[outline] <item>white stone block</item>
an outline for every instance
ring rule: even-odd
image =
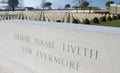
[[[69,24],[48,22],[30,21],[12,20],[14,21],[0,21],[0,68],[1,72],[10,73],[61,73],[119,73],[120,71],[120,28],[109,27],[97,26],[87,25]],[[7,72],[4,72],[6,68]]]

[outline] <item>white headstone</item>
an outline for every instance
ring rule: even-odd
[[[3,71],[3,72],[7,73],[9,72],[5,72],[4,68],[11,72],[8,73],[59,73],[120,73],[120,28],[109,27],[97,26],[84,25],[72,24],[57,23],[49,22],[51,23],[46,22],[32,21],[26,21],[17,20],[13,21],[0,21],[0,67]]]

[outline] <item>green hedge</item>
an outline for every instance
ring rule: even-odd
[[[87,18],[83,20],[83,24],[90,24],[89,18],[88,20]]]
[[[109,15],[106,19],[106,20],[111,21],[112,21],[111,15],[110,17]]]
[[[112,20],[116,20],[117,18],[114,14],[112,17]]]
[[[94,17],[92,21],[94,23],[99,23],[99,19],[96,17]]]
[[[101,18],[100,16],[100,22],[106,22],[106,16],[102,16]]]

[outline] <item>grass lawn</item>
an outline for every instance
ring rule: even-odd
[[[91,24],[95,25],[106,26],[119,27],[120,27],[120,19],[116,19],[118,20],[106,21],[108,22],[101,22],[97,24],[93,23]]]

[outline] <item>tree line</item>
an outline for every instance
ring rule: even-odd
[[[84,9],[84,8],[88,7],[90,3],[89,2],[88,0],[74,0],[74,2],[78,3],[78,6],[76,7],[80,8]],[[44,8],[52,9],[51,5],[53,4],[50,2],[46,2],[46,0],[42,0],[41,5],[41,6],[44,10]],[[110,0],[108,0],[107,2],[106,0],[105,6],[109,8],[110,6],[110,4],[114,4],[114,1]],[[68,8],[73,7],[69,4],[65,4],[64,8],[66,9],[70,9]]]
[[[8,7],[13,9],[14,12],[15,8],[15,7],[19,6],[22,7],[24,2],[22,1],[24,0],[4,0],[0,1],[2,4],[8,4]],[[76,1],[79,5],[76,7],[84,9],[89,6],[89,2],[86,0],[75,0],[75,3]],[[42,0],[41,2],[41,6],[43,10],[45,8],[52,9],[52,6],[51,8],[52,4],[51,2],[46,2],[46,0]],[[111,3],[112,4],[115,2],[111,0],[110,0],[105,3],[106,7],[108,7],[109,8]],[[65,4],[64,8],[67,9],[68,9],[72,6],[69,4]]]

